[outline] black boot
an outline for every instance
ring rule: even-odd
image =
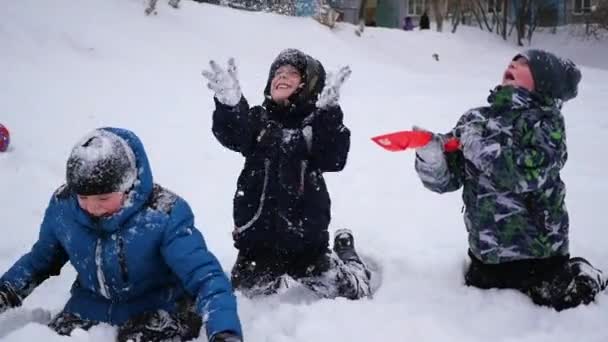
[[[356,252],[354,244],[354,238],[352,232],[348,229],[340,229],[335,232],[334,238],[334,243],[333,250],[343,262],[347,263],[353,261],[363,264],[361,260]]]
[[[576,287],[576,292],[572,295],[579,297],[581,303],[588,304],[594,300],[596,295],[601,292],[606,288],[606,281],[601,270],[594,267],[585,259],[581,257],[574,257],[568,261],[574,280]]]
[[[575,307],[582,304],[589,304],[594,301],[597,294],[606,289],[606,281],[601,271],[592,266],[588,261],[580,257],[574,257],[567,261],[561,271],[556,273],[553,279],[549,281],[544,281],[539,284],[528,289],[527,293],[533,300],[537,304],[550,306],[559,311]]]
[[[351,299],[358,299],[371,295],[370,281],[371,277],[371,273],[362,261],[355,250],[354,239],[352,232],[348,229],[340,229],[335,232],[333,249],[338,258],[345,264],[339,270],[337,277],[338,291],[341,296]]]

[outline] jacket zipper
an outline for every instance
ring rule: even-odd
[[[98,237],[95,252],[95,260],[98,285],[102,296],[107,299],[110,299],[109,289],[108,289],[103,270],[103,256],[102,239]]]

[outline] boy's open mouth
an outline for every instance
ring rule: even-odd
[[[504,80],[506,80],[510,81],[514,80],[514,76],[513,75],[510,71],[506,71],[504,75]]]

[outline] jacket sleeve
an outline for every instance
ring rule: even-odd
[[[503,131],[495,132],[490,128],[486,128],[481,141],[483,151],[489,151],[480,156],[483,160],[479,163],[483,173],[487,175],[502,189],[507,189],[517,193],[524,193],[536,191],[544,187],[546,183],[558,175],[567,159],[566,139],[563,118],[560,114],[542,117],[538,120],[538,115],[527,115],[523,114],[513,125],[513,131],[508,133]]]
[[[246,99],[242,97],[240,102],[234,107],[228,106],[221,103],[215,98],[214,99],[216,108],[213,114],[213,119],[212,130],[214,135],[222,145],[236,152],[239,152],[247,157],[252,151],[254,142],[259,129],[257,119],[252,121],[252,116]]]
[[[39,285],[51,276],[59,275],[61,269],[68,260],[68,256],[64,249],[56,237],[54,230],[54,222],[62,217],[59,208],[58,200],[54,194],[46,210],[43,221],[41,225],[38,241],[34,244],[30,252],[24,255],[0,278],[0,282],[5,288],[9,288],[13,294],[12,303],[11,307],[15,307],[20,306],[23,300]]]
[[[461,188],[464,180],[464,160],[461,150],[454,152],[443,152],[443,159],[438,162],[425,161],[417,153],[415,163],[415,168],[424,186],[431,191],[439,193],[453,192]]]
[[[327,172],[340,171],[345,167],[350,147],[350,131],[343,123],[343,112],[339,106],[334,106],[327,109],[317,109],[309,129],[305,127],[302,131],[303,140],[306,144],[306,149],[309,151],[311,163],[322,171]]]
[[[182,282],[187,291],[196,298],[196,307],[204,322],[208,338],[212,340],[215,335],[221,332],[230,331],[242,337],[242,333],[237,311],[236,299],[232,291],[231,284],[214,255],[208,250],[202,235],[194,226],[194,218],[191,210],[187,203],[180,199],[175,204],[171,212],[169,223],[166,229],[161,250],[162,255],[169,266]]]

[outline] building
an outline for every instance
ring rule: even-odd
[[[343,21],[358,24],[359,18],[359,11],[363,9],[364,18],[367,25],[393,28],[402,26],[403,21],[406,16],[410,16],[416,24],[420,17],[429,7],[427,7],[429,1],[425,0],[339,0],[331,2],[333,7],[344,14]],[[428,10],[429,15],[433,14]]]

